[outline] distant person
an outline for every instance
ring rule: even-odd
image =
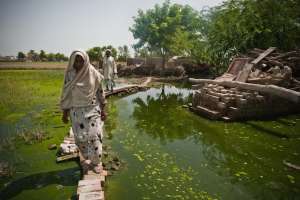
[[[116,85],[114,79],[117,78],[117,66],[116,66],[114,58],[112,57],[112,53],[110,49],[108,49],[105,51],[105,55],[103,61],[103,66],[104,80],[106,88],[106,90],[110,90],[113,91],[113,89],[115,86]]]
[[[105,105],[105,99],[104,92],[102,87],[103,77],[90,63],[88,55],[83,51],[77,51],[73,51],[70,57],[69,63],[65,73],[64,82],[61,97],[60,105],[63,112],[62,120],[64,123],[68,123],[68,118],[70,117],[76,145],[77,145],[84,159],[82,165],[85,172],[89,169],[93,170],[96,174],[101,172],[100,160],[102,153],[103,125],[103,121],[105,120],[106,116],[104,109]]]

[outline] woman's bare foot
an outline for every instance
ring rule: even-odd
[[[102,170],[102,168],[101,164],[97,164],[99,165],[94,165],[93,167],[93,171],[98,174],[100,174]]]
[[[91,166],[91,161],[89,160],[85,160],[81,162],[82,170],[83,170],[83,174],[85,174],[89,171],[87,170],[90,170]]]

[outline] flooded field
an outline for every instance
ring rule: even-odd
[[[108,110],[109,117],[106,123],[105,143],[111,147],[125,164],[120,171],[108,178],[105,189],[107,200],[174,199],[299,199],[300,193],[300,172],[285,166],[284,162],[300,165],[300,115],[295,115],[264,121],[250,121],[235,123],[228,123],[207,120],[192,113],[182,106],[190,102],[192,92],[187,85],[176,84],[156,84],[151,89],[124,97],[114,97],[109,99]],[[66,162],[58,164],[55,162],[56,152],[48,150],[48,145],[60,143],[70,127],[60,121],[61,115],[57,106],[63,77],[63,71],[45,70],[38,71],[30,70],[0,70],[0,161],[9,163],[12,173],[12,177],[0,178],[0,199],[41,199],[69,199],[75,196],[77,183],[80,178],[80,169],[75,161]]]

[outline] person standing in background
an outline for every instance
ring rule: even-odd
[[[105,55],[103,61],[103,67],[104,81],[106,88],[106,90],[110,90],[113,91],[114,86],[115,88],[115,83],[114,79],[117,78],[117,66],[116,66],[114,58],[112,57],[112,53],[110,49],[108,49],[105,51]]]

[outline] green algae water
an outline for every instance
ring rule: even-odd
[[[68,126],[61,123],[61,115],[57,105],[59,99],[63,75],[63,71],[45,70],[38,71],[30,70],[17,70],[13,71],[7,70],[0,70],[0,161],[9,163],[12,167],[14,174],[11,178],[0,178],[0,199],[18,199],[22,200],[26,199],[30,200],[47,199],[70,199],[76,192],[77,183],[80,178],[80,170],[76,162],[72,162],[56,163],[56,150],[52,151],[48,150],[48,144],[55,144],[59,145],[68,130]],[[43,141],[30,140],[20,136],[34,133],[42,133],[44,137]]]
[[[181,106],[190,102],[191,91],[180,87],[168,86],[159,88],[152,88],[146,92],[142,92],[120,99],[115,99],[110,103],[111,109],[115,111],[111,122],[112,126],[107,131],[111,133],[110,141],[113,147],[126,162],[126,167],[117,175],[109,179],[106,195],[110,200],[129,199],[300,199],[300,172],[288,168],[283,165],[283,160],[299,164],[300,142],[300,116],[291,116],[277,119],[273,121],[249,121],[241,123],[227,123],[211,121],[195,115]]]
[[[107,200],[147,200],[188,199],[192,200],[205,199],[300,199],[300,172],[285,166],[283,161],[300,165],[300,115],[295,115],[264,121],[250,121],[235,123],[227,123],[207,120],[192,113],[182,106],[191,101],[192,91],[184,85],[176,84],[174,85],[159,85],[144,91],[124,97],[114,97],[109,99],[108,109],[109,117],[105,126],[105,143],[111,146],[125,164],[120,171],[107,179],[105,193]],[[0,74],[0,145],[0,160],[11,163],[15,172],[12,178],[0,178],[0,199],[75,199],[77,182],[80,178],[80,170],[76,162],[72,161],[56,164],[55,159],[56,151],[47,150],[48,145],[54,143],[59,144],[68,131],[69,125],[63,125],[60,121],[61,116],[57,107],[63,76],[63,71],[40,70],[32,71],[17,71],[2,70]],[[21,132],[43,132],[46,138],[42,141],[28,142],[18,136]]]

